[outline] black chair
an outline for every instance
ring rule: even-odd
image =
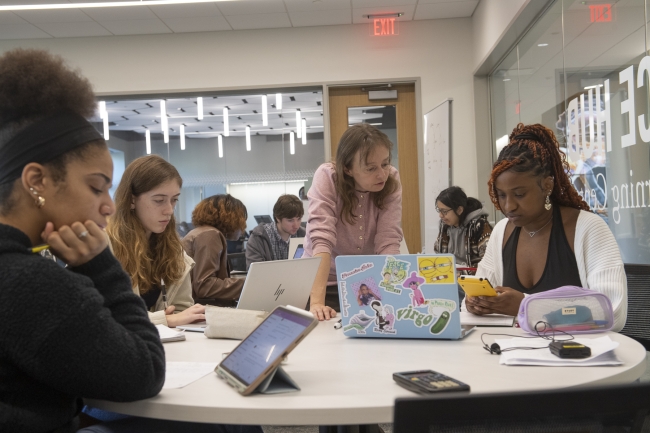
[[[235,253],[228,253],[227,258],[230,272],[234,271],[245,272],[246,270],[246,257],[244,252],[239,252]]]
[[[642,432],[645,424],[649,427],[646,418],[650,410],[650,383],[636,383],[620,386],[594,387],[533,392],[477,394],[457,393],[420,398],[402,398],[395,401],[393,433],[466,432],[504,432],[558,433],[573,432],[589,433],[602,432]]]
[[[620,333],[634,339],[639,342],[648,350],[650,350],[650,265],[630,264],[624,264],[627,277],[628,295],[628,307],[626,324]]]

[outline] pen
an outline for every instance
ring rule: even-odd
[[[28,248],[28,252],[33,253],[39,253],[42,251],[49,249],[51,247],[47,244],[45,244],[31,248]]]
[[[166,292],[165,285],[164,286],[164,281],[161,280],[161,287],[160,285],[165,311],[168,307]]]

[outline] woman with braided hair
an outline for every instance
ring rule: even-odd
[[[493,313],[517,315],[520,304],[526,295],[537,293],[568,285],[579,286],[600,292],[608,296],[613,306],[615,319],[614,332],[622,329],[626,321],[627,307],[627,289],[625,272],[617,244],[607,224],[598,216],[590,212],[587,204],[570,183],[566,155],[559,150],[559,145],[552,131],[540,124],[526,126],[520,123],[510,134],[509,143],[500,153],[488,181],[489,193],[494,204],[506,217],[495,226],[483,258],[478,267],[477,276],[485,277],[494,285],[499,297],[468,297],[466,303],[468,311],[478,315]]]

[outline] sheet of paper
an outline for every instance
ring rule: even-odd
[[[184,333],[161,324],[157,324],[156,327],[159,333],[162,342],[181,341],[186,339]]]
[[[588,346],[591,350],[592,356],[588,358],[578,359],[564,359],[553,355],[547,347],[550,341],[542,339],[526,338],[496,339],[496,343],[503,349],[514,347],[542,347],[542,349],[536,350],[514,350],[501,353],[500,364],[507,365],[528,365],[551,366],[588,366],[621,365],[622,363],[616,356],[614,351],[620,344],[612,340],[607,336],[594,338],[582,337],[575,338],[573,341]]]
[[[194,382],[211,373],[213,373],[218,363],[214,362],[210,363],[192,362],[166,362],[166,377],[163,389],[169,389],[182,388]]]
[[[493,326],[512,327],[514,322],[514,317],[505,315],[493,314],[483,316],[479,316],[468,312],[465,310],[460,312],[460,317],[461,325],[482,326]]]

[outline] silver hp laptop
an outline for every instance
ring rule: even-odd
[[[292,305],[301,308],[306,306],[316,275],[321,259],[320,257],[295,260],[285,260],[251,263],[240,297],[237,308],[242,309],[271,311],[278,306]]]

